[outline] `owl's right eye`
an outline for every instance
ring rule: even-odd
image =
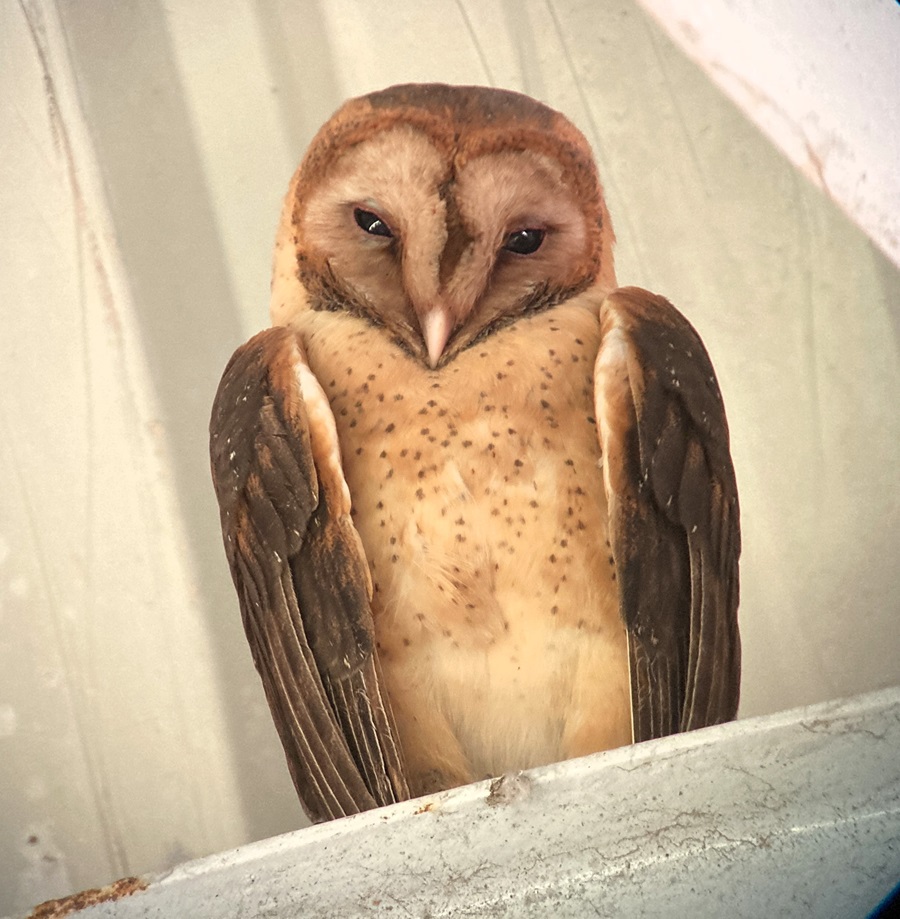
[[[360,208],[355,208],[354,213],[354,218],[357,225],[368,234],[378,236],[389,238],[393,238],[393,233],[387,225],[376,213]]]

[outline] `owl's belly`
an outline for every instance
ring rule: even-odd
[[[444,737],[445,726],[465,760],[465,782],[536,766],[630,742],[630,726],[627,708],[627,666],[618,625],[605,628],[598,608],[586,609],[565,590],[556,593],[546,582],[528,581],[525,572],[521,588],[497,589],[487,607],[501,625],[490,635],[487,615],[473,626],[458,619],[455,609],[433,605],[424,622],[418,621],[419,603],[401,604],[392,618],[379,617],[376,625],[382,660],[391,695],[405,700],[398,708],[401,735],[407,748],[426,741],[437,747],[451,742]],[[551,609],[556,606],[567,611],[562,621]],[[603,708],[608,713],[598,731],[597,718]],[[576,610],[586,614],[575,622],[567,621]],[[501,562],[501,575],[517,576],[515,567],[506,572]]]
[[[516,326],[493,337],[490,366],[474,347],[438,372],[426,370],[364,326],[343,326],[342,349],[332,348],[328,333],[309,336],[309,362],[328,393],[336,418],[355,521],[369,560],[374,587],[373,607],[380,658],[415,788],[421,791],[545,763],[631,741],[626,641],[606,541],[606,511],[593,413],[591,373],[598,335],[594,318],[582,310],[568,335],[544,318],[547,328],[527,330],[549,338],[538,361],[522,362]],[[327,331],[335,320],[326,317],[318,324]],[[332,354],[341,354],[342,366],[333,366]]]
[[[396,708],[402,737],[414,744],[423,736],[422,721],[439,714],[460,747],[474,779],[555,761],[576,754],[630,742],[629,721],[621,715],[627,705],[624,633],[617,611],[617,597],[605,548],[602,495],[587,487],[572,506],[568,500],[579,486],[564,484],[568,470],[563,459],[539,454],[522,467],[530,472],[522,483],[506,482],[504,457],[462,468],[450,458],[432,472],[432,500],[416,501],[417,482],[395,474],[396,483],[385,491],[386,499],[407,513],[387,518],[385,527],[360,526],[375,582],[376,635],[391,696],[408,700]],[[577,738],[588,705],[592,717],[604,706],[613,713],[611,727],[582,749]]]

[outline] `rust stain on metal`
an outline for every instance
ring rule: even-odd
[[[66,897],[47,901],[35,907],[26,919],[60,919],[70,914],[101,903],[121,899],[147,888],[147,881],[134,876],[120,879],[104,887],[88,889]]]

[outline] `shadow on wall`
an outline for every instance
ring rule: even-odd
[[[219,672],[219,691],[228,725],[249,839],[262,838],[293,829],[303,822],[273,726],[260,712],[265,711],[261,686],[252,665],[224,555],[208,464],[207,427],[212,400],[226,361],[244,336],[226,258],[162,8],[154,1],[131,4],[59,6],[83,107],[102,174],[166,434],[182,517],[194,552],[193,563]],[[260,1],[258,11],[273,77],[281,91],[286,129],[300,151],[306,145],[314,116],[317,126],[323,106],[333,108],[324,87],[334,84],[321,22],[304,3],[302,31],[299,11]],[[286,42],[292,33],[316,49],[312,61]],[[307,118],[299,94],[300,86],[318,94]],[[316,72],[312,85],[299,81],[296,61]],[[278,214],[272,214],[273,235]]]
[[[295,3],[290,0],[256,0],[254,10],[271,81],[276,88],[282,127],[291,148],[297,152],[297,162],[318,129],[344,100],[335,90],[339,84],[337,67],[333,63],[327,26],[316,2]],[[278,215],[273,215],[273,242],[275,222]]]

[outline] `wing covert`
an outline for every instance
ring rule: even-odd
[[[225,549],[238,595],[244,626],[301,803],[314,822],[331,819],[407,798],[408,793],[389,704],[383,692],[374,644],[368,567],[359,537],[350,518],[350,498],[341,469],[334,420],[323,392],[309,369],[298,335],[285,327],[264,330],[236,351],[226,368],[215,399],[210,424],[211,469],[219,506]]]
[[[621,611],[629,637],[634,739],[639,741],[729,720],[735,716],[739,700],[740,644],[737,622],[740,540],[738,499],[723,403],[711,363],[697,332],[666,299],[637,288],[622,288],[609,295],[601,307],[601,344],[595,371],[595,395],[609,513],[610,545],[620,592]]]

